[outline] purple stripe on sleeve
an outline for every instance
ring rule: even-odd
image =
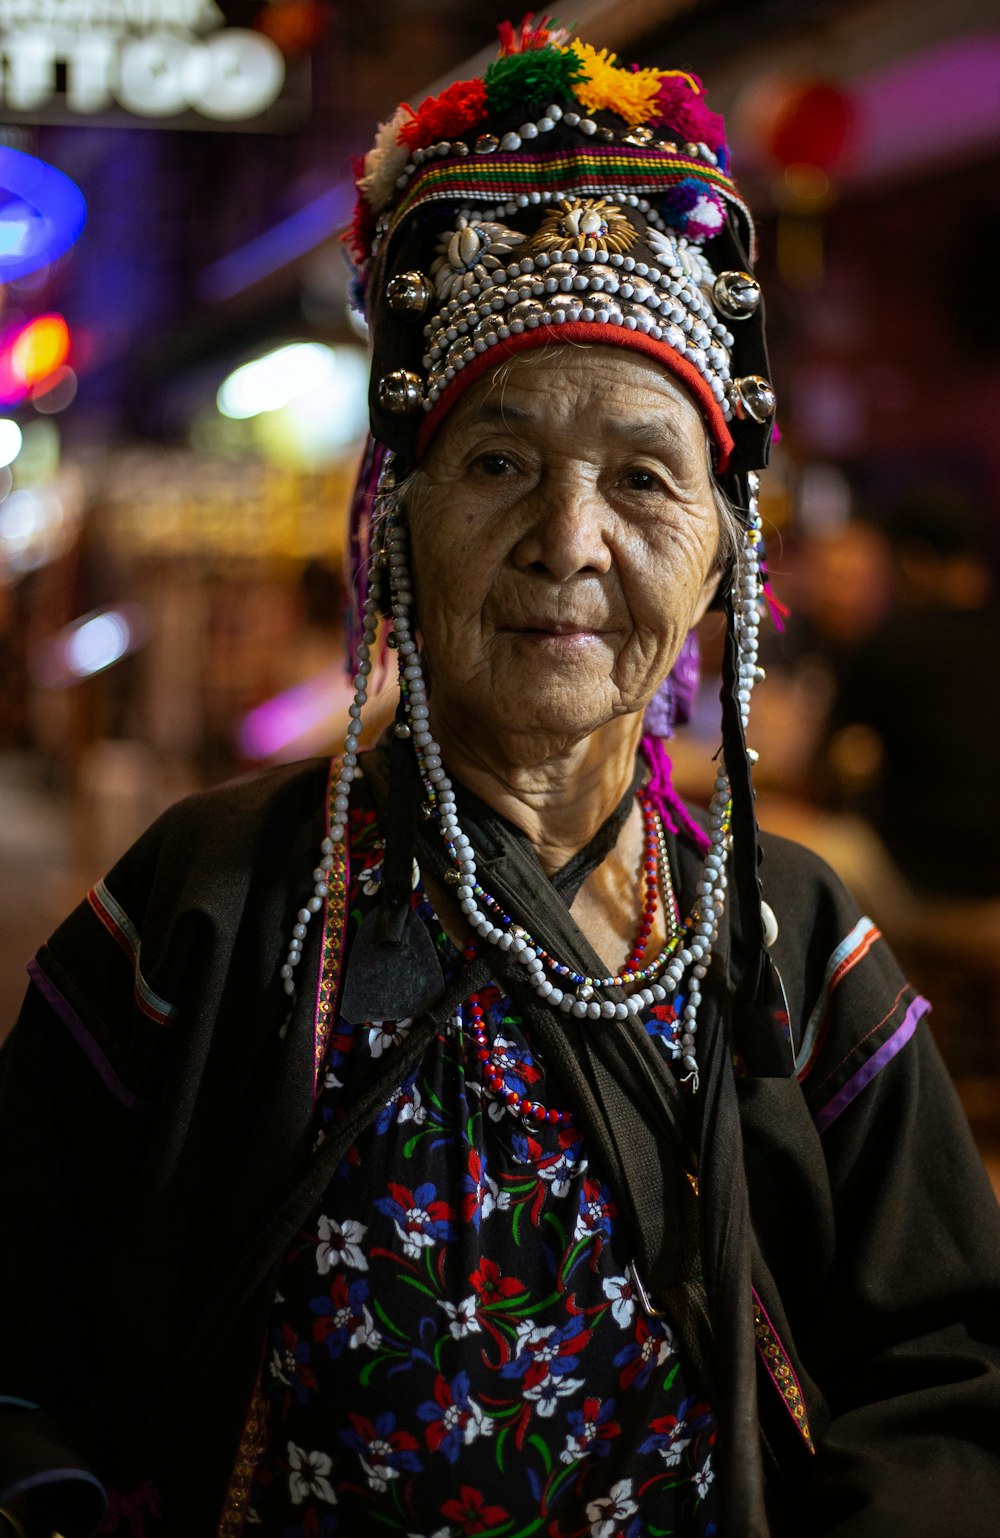
[[[114,1097],[129,1110],[143,1112],[148,1110],[146,1103],[138,1097],[118,1078],[103,1052],[71,1005],[33,957],[27,964],[27,970],[33,983],[76,1041],[105,1085]]]
[[[918,994],[911,1003],[902,1021],[895,1031],[850,1078],[824,1107],[814,1117],[817,1130],[822,1133],[828,1128],[856,1097],[900,1051],[912,1037],[920,1020],[930,1008],[929,1002]]]
[[[11,1484],[0,1493],[5,1501],[11,1503],[20,1496],[27,1496],[36,1491],[49,1490],[60,1485],[71,1484],[91,1487],[99,1504],[94,1508],[93,1517],[100,1522],[107,1509],[107,1498],[104,1486],[92,1473],[80,1468],[57,1468],[28,1476]]]

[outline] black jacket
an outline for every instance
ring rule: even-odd
[[[0,1497],[29,1489],[65,1538],[85,1538],[102,1518],[102,1484],[163,1517],[156,1534],[204,1538],[217,1532],[255,1379],[283,1241],[269,1217],[310,1156],[320,925],[312,924],[292,1012],[277,975],[323,832],[329,764],[296,765],[186,800],[159,819],[40,950],[21,1018],[3,1051],[0,1098]],[[764,891],[780,923],[773,954],[784,980],[800,1075],[774,1071],[774,1054],[741,1042],[735,1077],[756,1255],[758,1398],[769,1463],[778,1467],[773,1530],[803,1538],[993,1538],[1000,1525],[1000,1214],[916,1000],[874,927],[865,925],[830,872],[803,849],[765,836]],[[680,889],[690,889],[698,859],[679,843]]]

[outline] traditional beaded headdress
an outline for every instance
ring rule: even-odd
[[[316,908],[346,833],[347,809],[379,608],[392,615],[403,703],[396,734],[413,740],[428,813],[438,824],[461,907],[480,938],[522,959],[532,986],[549,1003],[580,1016],[626,1016],[685,990],[677,1050],[695,1083],[694,1034],[701,990],[724,901],[730,818],[745,822],[754,852],[745,886],[752,903],[756,886],[755,833],[744,733],[757,666],[757,629],[761,592],[755,470],[766,462],[775,402],[767,374],[760,289],[752,274],[753,226],[730,174],[722,118],[708,109],[700,80],[681,71],[629,68],[550,24],[527,19],[519,28],[501,27],[501,54],[480,79],[457,82],[415,110],[404,104],[382,127],[359,169],[357,211],[345,240],[355,266],[354,299],[367,320],[372,344],[371,438],[352,512],[352,554],[363,627],[357,637],[356,697],[324,858],[316,874]],[[726,769],[719,773],[710,814],[710,842],[689,932],[652,976],[577,979],[509,918],[479,882],[474,852],[458,821],[454,793],[429,728],[402,523],[390,518],[378,554],[369,547],[376,493],[415,468],[462,389],[507,357],[532,346],[572,341],[624,346],[650,357],[678,377],[699,406],[712,442],[715,468],[744,527],[744,551],[726,596],[731,642],[724,696]],[[284,979],[291,994],[310,907],[302,909]],[[685,652],[667,715],[680,709],[693,663]]]
[[[457,82],[415,110],[405,105],[383,126],[361,166],[354,223],[345,240],[356,267],[355,299],[370,325],[373,349],[370,401],[373,436],[411,468],[460,390],[509,353],[550,340],[589,340],[641,350],[677,375],[698,401],[714,439],[718,471],[755,469],[765,462],[774,401],[767,378],[758,286],[748,269],[753,252],[753,223],[729,173],[722,119],[709,110],[698,78],[678,71],[634,70],[545,24],[502,29],[502,53],[480,79]]]

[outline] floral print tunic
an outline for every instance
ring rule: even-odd
[[[416,1068],[345,1157],[318,1208],[289,1250],[272,1314],[261,1385],[267,1403],[266,1442],[252,1481],[247,1524],[283,1538],[341,1538],[379,1532],[426,1538],[479,1534],[494,1538],[635,1538],[646,1535],[704,1538],[717,1532],[713,1414],[688,1377],[669,1323],[643,1312],[629,1268],[629,1243],[609,1192],[561,1098],[559,1081],[547,1075],[508,1000],[492,987],[440,1032]],[[408,1031],[406,1019],[354,1027],[338,1019],[329,1046],[318,1109],[319,1135]],[[372,813],[360,806],[352,812],[351,933],[378,898],[382,853]],[[412,901],[432,934],[447,975],[460,963],[418,885]],[[500,1073],[506,1089],[549,1108],[545,1121],[524,1118],[488,1086]],[[665,1027],[655,1016],[646,1025],[654,1036]]]

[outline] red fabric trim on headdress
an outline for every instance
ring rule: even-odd
[[[542,325],[511,336],[477,355],[458,372],[426,415],[418,436],[417,461],[423,459],[443,419],[453,407],[460,394],[484,374],[514,354],[541,346],[577,343],[617,346],[640,352],[664,367],[683,384],[699,406],[717,451],[716,470],[722,474],[728,467],[734,444],[721,407],[697,369],[672,348],[642,332],[600,322],[568,321],[558,325]]]

